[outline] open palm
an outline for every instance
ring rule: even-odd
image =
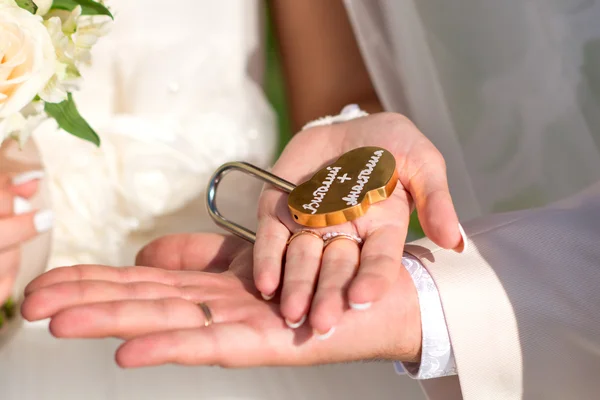
[[[90,265],[61,268],[49,271],[32,282],[27,288],[21,314],[30,321],[51,318],[50,329],[55,336],[66,338],[90,338],[117,337],[127,340],[117,351],[117,362],[125,368],[173,363],[192,365],[218,365],[229,367],[264,365],[301,365],[331,363],[375,358],[412,360],[416,358],[420,347],[420,324],[416,291],[408,274],[401,274],[394,284],[394,289],[367,313],[349,312],[341,322],[335,341],[317,341],[308,327],[290,331],[280,316],[278,301],[265,302],[254,288],[252,280],[252,248],[237,238],[210,234],[168,236],[151,244],[139,255],[137,260],[153,267],[116,268]],[[204,315],[198,306],[200,302],[206,303],[212,311],[214,323],[204,328]]]
[[[358,310],[366,309],[385,295],[398,277],[411,211],[416,206],[425,234],[443,248],[458,248],[461,242],[458,220],[450,196],[443,157],[428,139],[406,118],[398,114],[383,113],[340,124],[314,128],[298,133],[288,145],[273,169],[273,173],[295,184],[306,181],[316,172],[348,151],[365,146],[374,146],[385,148],[395,156],[399,178],[399,183],[391,198],[372,206],[364,217],[342,225],[312,230],[319,233],[340,232],[357,235],[365,241],[361,251],[352,241],[336,241],[324,250],[322,241],[311,235],[298,236],[286,247],[289,235],[304,228],[293,221],[288,210],[286,194],[273,187],[267,187],[261,196],[259,207],[259,223],[254,255],[254,279],[257,287],[266,299],[276,294],[281,284],[281,312],[290,327],[301,327],[306,317],[315,331],[325,336],[332,331],[348,306]]]

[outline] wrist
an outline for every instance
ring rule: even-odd
[[[407,295],[405,299],[407,305],[403,331],[401,336],[397,336],[398,340],[405,343],[404,353],[400,358],[396,358],[396,360],[406,362],[419,362],[421,358],[422,340],[422,329],[421,312],[417,290],[411,279],[406,291]]]
[[[402,280],[402,285],[394,290],[393,296],[395,297],[393,309],[400,311],[391,318],[389,313],[384,317],[388,319],[388,325],[389,351],[384,356],[385,359],[410,363],[414,362],[418,363],[421,358],[422,336],[422,328],[421,313],[417,290],[409,274],[403,269],[399,278]]]

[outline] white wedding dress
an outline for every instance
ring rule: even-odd
[[[51,202],[57,216],[48,268],[79,263],[132,265],[136,251],[151,238],[174,232],[218,230],[205,212],[204,189],[211,173],[222,163],[241,159],[266,168],[273,160],[276,143],[275,117],[263,94],[261,84],[263,69],[263,8],[259,0],[176,0],[162,6],[146,0],[120,0],[112,3],[116,21],[110,36],[101,39],[94,51],[93,66],[84,72],[85,83],[76,98],[81,112],[101,135],[102,143],[100,149],[64,133],[55,132],[51,123],[34,135],[47,173]],[[353,364],[315,368],[275,368],[232,371],[203,367],[166,367],[129,371],[119,370],[112,357],[119,342],[115,340],[60,341],[50,337],[45,323],[26,324],[13,340],[0,349],[0,397],[4,400],[58,399],[62,400],[205,399],[419,399],[423,398],[416,382],[396,375],[390,363]],[[227,177],[220,191],[220,206],[226,215],[252,228],[260,184],[244,176]]]

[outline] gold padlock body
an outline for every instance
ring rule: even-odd
[[[398,182],[398,175],[394,156],[386,150],[378,147],[363,147],[351,151],[345,154],[333,163],[320,170],[308,181],[296,187],[289,195],[288,204],[292,217],[298,224],[309,227],[324,227],[337,225],[352,221],[365,215],[371,205],[383,201],[391,196]]]

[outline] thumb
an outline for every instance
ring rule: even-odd
[[[399,178],[402,185],[411,194],[423,229],[427,237],[438,245],[446,249],[464,250],[465,243],[464,238],[452,200],[447,179],[446,168],[443,156],[430,142],[414,148],[399,171]]]
[[[155,267],[171,270],[189,270],[213,272],[222,272],[226,270],[234,257],[244,246],[245,242],[233,236],[208,233],[199,233],[195,234],[177,234],[162,237],[151,242],[141,249],[136,258],[136,265]]]

